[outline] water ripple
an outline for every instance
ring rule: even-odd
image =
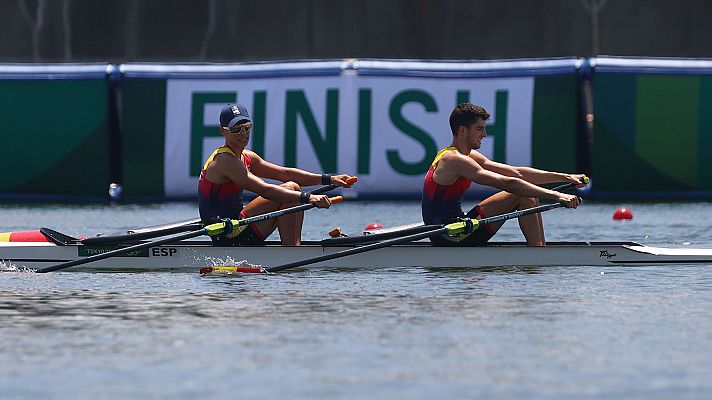
[[[196,273],[70,273],[36,274],[9,271],[0,273],[0,384],[3,398],[336,398],[481,398],[510,399],[706,398],[712,391],[708,378],[712,371],[712,265],[639,267],[545,267],[429,270],[415,267],[378,270],[346,269],[305,270],[281,274],[202,277]],[[626,224],[612,222],[610,204],[586,204],[576,211],[549,212],[545,218],[549,240],[636,240],[656,245],[689,243],[712,248],[710,203],[634,204],[635,220]],[[135,205],[108,210],[103,207],[30,208],[4,206],[8,225],[24,230],[31,213],[39,213],[52,225],[68,224],[67,233],[91,231],[101,216],[114,215],[116,227],[142,225],[147,221],[188,219],[195,208],[183,205]],[[358,231],[365,223],[359,216],[376,211],[385,225],[405,222],[418,211],[417,203],[357,203],[343,213],[313,213],[305,222],[306,237],[317,238],[338,219],[345,231]],[[498,238],[502,240],[522,240],[515,223],[507,223]],[[660,216],[678,222],[661,229]]]

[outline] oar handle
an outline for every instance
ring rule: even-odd
[[[313,194],[322,194],[329,191],[330,191],[342,186],[331,184],[329,185],[323,186],[314,190],[309,193]],[[355,177],[351,177],[347,179],[346,180],[347,184],[351,185],[357,182],[359,178]]]
[[[557,186],[551,189],[551,190],[561,192],[575,187],[582,184],[588,184],[590,183],[590,179],[588,177],[584,177],[582,181],[578,183],[568,183]]]

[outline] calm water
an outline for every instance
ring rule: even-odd
[[[257,398],[362,399],[385,398],[414,399],[449,398],[531,399],[693,399],[712,397],[712,266],[514,268],[431,271],[420,268],[377,270],[310,270],[267,276],[200,277],[197,273],[64,273],[42,274],[0,272],[0,399],[70,399],[119,398],[136,399]],[[650,245],[712,247],[712,203],[603,204],[585,204],[577,210],[551,210],[544,215],[548,240],[636,240]],[[193,204],[174,203],[157,205],[89,206],[0,204],[0,231],[30,229],[46,226],[77,236],[193,218],[197,210]],[[388,203],[345,202],[330,209],[308,211],[304,238],[319,239],[337,225],[352,233],[377,220],[386,226],[417,221],[420,206],[412,202]],[[611,216],[618,206],[630,206],[636,217],[628,223],[613,222]],[[509,221],[497,240],[522,240],[515,222]],[[348,260],[334,260],[335,265],[348,265]]]

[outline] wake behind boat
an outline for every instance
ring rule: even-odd
[[[544,247],[528,247],[523,243],[508,243],[494,242],[482,247],[436,247],[425,240],[399,244],[334,260],[314,263],[308,268],[380,268],[407,267],[444,268],[477,268],[507,266],[591,266],[681,264],[712,264],[712,249],[650,247],[634,242],[553,242]],[[269,241],[265,246],[245,247],[214,247],[208,240],[193,240],[154,246],[113,257],[67,268],[66,271],[159,271],[194,272],[201,268],[222,265],[235,265],[245,259],[249,264],[268,267],[322,256],[356,248],[370,242],[376,243],[383,238],[377,234],[354,238],[341,238],[302,242],[303,246],[285,246]],[[37,269],[92,256],[128,246],[124,244],[88,245],[52,230],[44,229],[40,231],[0,233],[0,267],[4,269],[26,268]],[[392,235],[393,229],[385,233]],[[408,226],[411,230],[419,227]]]

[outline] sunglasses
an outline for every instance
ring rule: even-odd
[[[244,124],[237,126],[236,126],[231,129],[228,130],[232,134],[247,134],[251,131],[252,125],[251,123],[246,123],[248,124]]]

